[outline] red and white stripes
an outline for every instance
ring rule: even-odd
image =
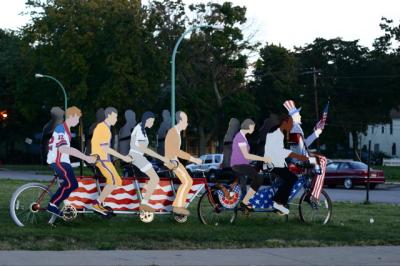
[[[123,180],[122,186],[114,190],[105,200],[105,205],[110,207],[115,211],[138,211],[139,209],[140,200],[137,194],[135,185],[132,180]],[[93,178],[77,178],[79,186],[65,201],[65,204],[69,204],[72,205],[79,210],[91,208],[92,203],[98,196],[98,192],[96,182]],[[157,212],[171,211],[172,207],[172,203],[175,198],[175,196],[171,186],[170,179],[165,178],[161,178],[159,184],[149,200],[149,205],[156,209]],[[204,180],[193,179],[193,185],[190,190],[186,200],[186,204],[192,201],[193,197],[204,187]],[[144,179],[138,179],[139,186],[143,194],[143,188],[148,180]],[[176,188],[177,184],[175,184],[175,190]],[[104,184],[100,184],[102,187]]]
[[[315,177],[314,182],[312,189],[312,193],[311,195],[315,198],[319,200],[320,195],[323,187],[326,170],[327,161],[326,157],[325,157],[321,155],[315,155],[318,159],[319,160],[319,164],[321,171],[321,173]]]

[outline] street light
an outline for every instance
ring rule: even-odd
[[[221,25],[211,25],[201,24],[203,25],[199,25],[193,26],[187,29],[180,37],[176,43],[173,51],[171,63],[171,118],[171,122],[173,127],[175,124],[175,60],[177,51],[180,44],[184,37],[189,33],[197,29],[204,28],[212,28],[216,30],[222,30],[225,28]]]
[[[33,76],[35,76],[35,78],[48,78],[56,82],[61,88],[63,92],[64,96],[64,105],[65,109],[64,109],[66,112],[67,108],[67,95],[65,89],[61,83],[60,81],[59,81],[55,78],[49,75],[39,74],[41,73],[37,73]]]
[[[5,120],[9,117],[8,116],[7,110],[3,110],[5,111],[0,111],[0,122],[1,120]]]

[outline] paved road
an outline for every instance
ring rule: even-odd
[[[400,184],[395,185],[380,185],[374,190],[370,190],[370,201],[372,202],[391,203],[400,204]],[[333,201],[343,201],[362,202],[365,200],[366,196],[365,188],[356,188],[351,190],[339,189],[326,189],[329,195]],[[18,180],[37,181],[48,181],[52,179],[52,176],[48,175],[38,175],[31,171],[15,171],[1,170],[0,168],[0,179],[5,179],[5,178]]]
[[[48,181],[50,180],[54,177],[50,175],[37,174],[33,171],[15,171],[0,169],[0,179],[9,179],[18,180],[37,181]]]
[[[369,198],[371,202],[391,203],[400,204],[400,184],[393,185],[382,185],[378,186],[375,190],[370,190]],[[341,189],[326,189],[326,190],[333,201],[342,201],[361,202],[365,201],[366,197],[366,188],[356,188],[351,190]]]
[[[261,249],[219,250],[211,250],[152,251],[141,250],[135,251],[67,251],[56,252],[48,251],[0,251],[0,265],[19,266],[62,266],[73,265],[82,266],[97,265],[95,266],[128,265],[183,265],[187,266],[196,265],[258,265],[295,266],[324,265],[335,266],[341,265],[352,266],[398,266],[400,262],[400,247],[392,246],[394,247],[341,247],[319,248],[291,248]]]

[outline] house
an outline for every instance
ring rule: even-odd
[[[400,157],[400,111],[392,110],[390,114],[391,118],[391,122],[386,124],[382,124],[368,125],[367,132],[359,134],[359,144],[361,149],[367,149],[369,141],[371,141],[371,152],[381,152],[389,156],[396,157]]]

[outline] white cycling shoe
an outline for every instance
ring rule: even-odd
[[[275,202],[273,202],[273,208],[281,212],[282,214],[287,215],[289,214],[289,209],[288,209],[282,205]]]

